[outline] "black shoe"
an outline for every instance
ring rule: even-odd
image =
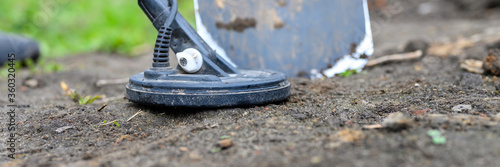
[[[20,61],[22,62],[28,59],[31,59],[35,61],[39,58],[40,54],[39,46],[37,42],[32,39],[24,37],[18,35],[14,35],[10,34],[0,33],[0,66],[2,66],[8,61],[9,57],[8,55],[13,54],[15,54],[15,59],[16,61]]]

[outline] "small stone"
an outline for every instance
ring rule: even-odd
[[[311,163],[316,164],[320,163],[322,161],[321,157],[317,156],[315,156],[311,158]]]
[[[37,79],[33,78],[29,79],[24,81],[24,85],[30,88],[33,88],[38,87],[39,83],[39,81]]]
[[[294,118],[302,120],[307,118],[308,117],[304,114],[292,114],[292,118],[293,116]]]
[[[329,124],[327,125],[334,126],[340,126],[341,125],[341,121],[340,118],[335,118],[331,120],[330,119],[327,123]]]
[[[49,135],[44,135],[43,134],[42,139],[48,139],[49,137]]]
[[[63,127],[58,128],[54,131],[56,131],[56,133],[61,133],[67,130],[67,129],[71,129],[75,127],[71,126],[65,126]]]
[[[496,121],[500,121],[500,113],[497,113],[497,114],[493,116],[493,119]]]
[[[460,82],[460,85],[466,88],[471,89],[475,89],[482,88],[483,85],[482,76],[478,74],[468,73],[464,73]]]
[[[453,112],[462,113],[467,113],[467,112],[472,110],[472,106],[470,105],[465,105],[461,104],[461,105],[454,106],[452,109]]]
[[[186,147],[180,147],[179,150],[183,152],[187,152],[190,150]]]
[[[223,139],[225,140],[220,140],[217,145],[223,149],[228,148],[232,146],[233,146],[234,143],[233,142],[231,139]]]
[[[500,91],[500,82],[498,82],[495,86],[496,90],[499,91]]]
[[[404,52],[414,52],[418,50],[421,50],[424,54],[423,53],[424,57],[426,53],[428,48],[429,48],[429,43],[426,41],[422,39],[417,39],[413,40],[409,40],[404,49]]]
[[[201,158],[201,157],[197,151],[192,151],[194,152],[189,153],[189,158],[192,160],[200,160]]]
[[[82,157],[83,160],[89,160],[93,158],[94,157],[96,156],[90,152],[86,152],[88,153],[84,153],[84,155]]]
[[[413,120],[405,116],[403,113],[399,112],[395,112],[390,114],[383,120],[382,125],[384,128],[391,130],[395,130],[396,131],[406,129],[412,126],[413,122]]]

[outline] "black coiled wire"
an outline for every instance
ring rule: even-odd
[[[168,16],[166,21],[164,25],[158,30],[158,35],[156,41],[153,55],[154,55],[152,67],[170,67],[169,58],[169,51],[172,32],[172,28],[170,26],[175,18],[177,13],[178,6],[177,4],[177,0],[168,0],[171,5],[170,15]]]

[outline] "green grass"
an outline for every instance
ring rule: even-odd
[[[0,1],[0,31],[26,35],[39,41],[43,56],[48,57],[55,57],[73,54],[95,52],[116,53],[135,56],[138,52],[144,51],[145,45],[152,49],[156,36],[156,31],[148,19],[137,4],[137,0],[124,1],[108,0],[24,0],[20,1]],[[194,26],[194,12],[192,0],[179,0],[179,12]]]

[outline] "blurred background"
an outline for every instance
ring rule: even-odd
[[[126,1],[100,0],[23,0],[21,1],[4,1],[0,2],[0,28],[0,32],[19,34],[32,38],[39,42],[42,57],[51,58],[86,53],[113,53],[130,56],[140,55],[152,50],[157,33],[153,26],[138,6],[136,0]],[[389,34],[384,32],[396,23],[400,22],[405,25],[412,25],[406,22],[417,23],[421,20],[438,20],[437,24],[444,20],[469,20],[488,19],[493,20],[499,17],[500,0],[367,0],[369,5],[375,45],[375,54],[386,54],[385,50],[394,46],[382,44],[378,41],[386,41],[388,37],[396,43],[404,43],[406,39],[402,39],[390,34],[395,32],[391,30]],[[193,0],[179,0],[179,12],[195,27]],[[423,28],[416,27],[415,32]],[[418,33],[413,33],[417,36],[422,36]]]
[[[0,32],[20,34],[33,38],[40,43],[41,55],[46,58],[60,57],[68,55],[94,52],[111,53],[115,53],[124,55],[135,56],[152,49],[156,38],[157,32],[154,28],[149,20],[138,6],[136,0],[128,1],[104,0],[24,0],[20,1],[0,1]],[[179,4],[179,12],[195,27],[193,0],[178,0]]]

